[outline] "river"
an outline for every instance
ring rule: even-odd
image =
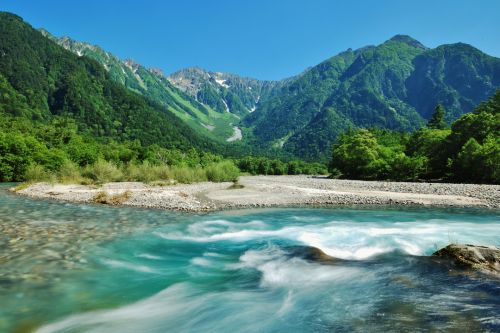
[[[271,209],[228,211],[206,214],[183,214],[164,211],[94,205],[81,205],[25,198],[7,192],[4,184],[0,189],[0,332],[238,332],[370,332],[455,330],[460,331],[500,331],[500,279],[482,274],[462,274],[429,257],[436,250],[452,242],[500,246],[500,215],[498,210],[365,207],[361,208],[346,207],[317,209]],[[340,260],[322,261],[309,260],[300,254],[305,248],[296,246],[313,246]]]

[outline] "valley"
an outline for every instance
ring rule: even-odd
[[[500,60],[497,40],[499,3],[489,2],[418,1],[248,1],[42,1],[5,1],[0,9],[0,333],[32,333],[299,332],[499,332],[500,230]]]
[[[172,112],[200,133],[227,142],[234,142],[232,125],[236,124],[251,133],[243,142],[268,148],[277,147],[285,153],[310,160],[330,158],[328,150],[318,151],[313,148],[331,146],[342,132],[350,128],[365,128],[375,127],[403,131],[409,131],[421,128],[430,117],[436,105],[442,104],[446,111],[445,119],[449,124],[461,115],[471,111],[500,87],[500,59],[486,55],[472,46],[462,43],[443,45],[431,50],[409,36],[397,35],[380,45],[347,50],[295,76],[278,81],[266,81],[198,68],[187,68],[168,75],[157,69],[148,69],[131,61],[124,61],[96,46],[75,41],[67,37],[57,38],[44,32],[59,44],[76,54],[90,56],[103,64],[115,79],[129,88],[165,105]]]

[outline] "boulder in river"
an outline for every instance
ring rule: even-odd
[[[451,244],[434,253],[433,256],[450,259],[457,265],[466,268],[478,269],[496,273],[500,273],[500,248],[495,247],[470,245],[470,244]]]
[[[329,264],[341,261],[341,259],[335,258],[326,254],[320,249],[315,247],[309,246],[302,246],[289,246],[284,249],[288,256],[291,258],[295,257],[309,261],[314,262],[325,264]]]

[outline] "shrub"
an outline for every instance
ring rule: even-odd
[[[125,192],[114,195],[110,195],[106,192],[102,191],[102,192],[97,193],[92,200],[95,203],[105,204],[112,205],[118,205],[123,203],[127,201],[131,196],[131,192],[129,191],[125,191]]]
[[[153,181],[162,180],[170,180],[171,176],[170,168],[166,165],[151,165],[148,161],[144,161],[144,162],[140,164],[134,163],[129,163],[125,169],[125,176],[128,180],[145,182],[149,183]]]
[[[210,181],[215,182],[233,182],[237,180],[239,175],[239,169],[235,166],[233,162],[229,161],[222,161],[224,162],[214,163],[207,166],[205,170],[206,174],[206,178]]]
[[[119,181],[123,179],[123,173],[114,163],[102,160],[98,160],[93,164],[85,167],[82,174],[85,177],[89,178],[98,183],[104,183],[108,182]]]
[[[65,183],[76,184],[81,183],[85,181],[81,174],[81,170],[76,163],[70,161],[66,161],[60,168],[57,174],[58,178],[58,179],[61,183]]]
[[[29,166],[28,167],[24,175],[24,179],[28,182],[39,182],[54,181],[54,176],[47,172],[43,166],[37,164],[33,164]]]
[[[207,180],[206,173],[204,169],[198,168],[192,168],[185,166],[176,166],[171,168],[171,173],[173,179],[180,183],[189,183],[205,181]]]
[[[427,174],[428,157],[423,156],[419,156],[409,157],[402,153],[397,156],[392,160],[391,165],[391,171],[390,177],[395,180],[404,181],[414,181],[420,179],[423,175]]]

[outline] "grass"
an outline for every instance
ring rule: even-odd
[[[151,165],[149,162],[145,161],[141,164],[131,163],[126,166],[124,172],[124,178],[130,181],[138,181],[148,183],[155,181],[164,181],[168,180],[172,178],[172,173],[169,166],[165,165]]]
[[[57,176],[58,182],[66,184],[79,183],[90,182],[90,181],[81,175],[80,168],[74,163],[69,161],[64,164],[61,167],[59,171]]]
[[[23,190],[29,187],[32,183],[33,182],[27,181],[22,183],[21,183],[13,188],[11,191],[16,192]]]
[[[102,160],[98,160],[98,161],[91,165],[86,166],[83,170],[82,175],[83,177],[91,179],[99,184],[110,182],[122,181],[124,176],[122,170],[119,169],[117,165],[111,162]]]
[[[51,173],[45,170],[46,169],[42,166],[37,164],[35,164],[28,167],[25,173],[25,180],[28,182],[54,182],[55,180],[54,174]]]
[[[190,184],[191,183],[207,181],[207,178],[205,170],[201,168],[193,168],[180,166],[172,167],[172,179],[180,183]]]
[[[118,165],[112,162],[103,160],[99,160],[92,164],[84,167],[80,167],[72,162],[68,162],[61,166],[57,172],[50,172],[39,165],[33,165],[28,168],[25,177],[27,183],[44,182],[72,184],[98,185],[110,182],[135,181],[163,186],[179,183],[185,184],[208,181],[217,182],[233,182],[237,180],[240,172],[238,168],[230,161],[224,161],[211,164],[205,167],[201,167],[157,165],[145,161],[141,163],[133,162],[122,165]]]

